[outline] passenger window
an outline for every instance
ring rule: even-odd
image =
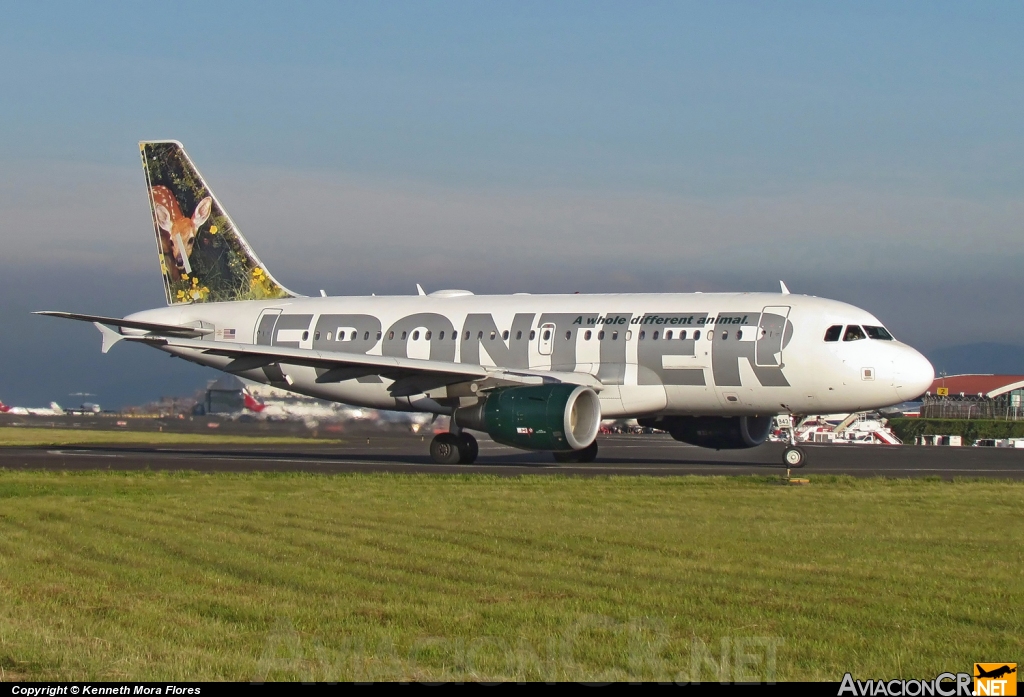
[[[445,336],[445,331],[442,330],[439,334],[439,340],[444,340]]]
[[[465,340],[469,340],[471,335],[470,331],[466,331],[464,337]]]
[[[605,332],[603,330],[598,332],[598,340],[604,340],[605,336]]]
[[[534,340],[536,335],[536,331],[535,330],[531,330],[529,336],[529,340]]]
[[[367,331],[365,332],[364,333],[364,340],[368,340],[369,338],[369,332]],[[330,337],[331,336],[328,336],[328,340]]]
[[[587,330],[584,335],[584,339],[588,341],[590,340],[592,336],[592,332],[589,330]]]
[[[425,334],[424,338],[428,341],[431,340],[432,336],[432,332],[431,331],[427,331]]]
[[[401,336],[401,340],[406,340],[407,336],[407,332],[405,331],[403,331]]]
[[[565,339],[568,340],[570,340],[572,335],[571,329],[570,331],[566,331],[565,335]]]
[[[488,339],[492,341],[495,340],[497,333],[496,331],[491,331]]]
[[[394,331],[390,331],[388,335],[388,340],[393,340],[394,338]]]
[[[509,336],[509,331],[507,330],[505,330],[502,335],[503,340],[508,340]]]
[[[687,337],[687,331],[685,330],[681,330],[679,337],[680,340],[685,340]]]
[[[646,332],[643,330],[641,330],[639,334],[639,340],[644,340],[646,337]]]
[[[376,336],[376,340],[379,341],[382,337],[382,333],[381,331],[377,331]]]
[[[701,334],[700,330],[695,330],[694,335],[694,340],[699,340],[701,336]]]
[[[742,340],[742,330],[737,330],[736,335],[736,340]]]
[[[415,341],[419,339],[419,334],[418,330],[417,330],[413,332],[412,339]]]
[[[321,333],[318,331],[316,331],[314,335],[314,340],[318,340],[320,339]]]
[[[612,336],[612,340],[615,341],[616,341],[618,337],[618,333],[617,331],[613,331]]]
[[[658,340],[659,338],[659,331],[654,331],[652,335],[652,340]]]
[[[547,341],[551,339],[551,331],[549,330],[544,330],[542,340]],[[531,334],[532,336],[532,331]]]
[[[478,340],[482,340],[483,338],[483,333],[482,331],[478,331],[478,335],[477,338]]]
[[[727,330],[722,332],[722,340],[727,340],[728,338],[728,332]]]
[[[522,336],[522,331],[517,331],[516,336],[516,341],[521,340]]]
[[[673,337],[673,332],[672,330],[668,330],[665,335],[665,339],[670,341]]]
[[[865,325],[863,328],[869,338],[873,339],[890,341],[894,340],[892,336],[884,327],[876,326],[869,326]]]
[[[626,341],[630,341],[632,338],[632,334],[631,330],[627,330],[626,332],[625,339]]]
[[[866,336],[860,326],[856,325],[848,325],[842,341],[847,342],[865,339]]]
[[[842,325],[833,325],[827,329],[824,337],[824,341],[829,342],[835,342],[839,341],[843,327]]]
[[[332,332],[328,332],[326,336],[326,340],[331,342],[333,334]]]

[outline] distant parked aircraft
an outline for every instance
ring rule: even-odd
[[[15,415],[57,416],[65,415],[66,411],[55,402],[50,402],[49,408],[30,408],[15,406],[9,406],[0,401],[0,413],[7,413]]]

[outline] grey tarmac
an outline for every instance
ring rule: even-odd
[[[678,476],[683,475],[777,475],[785,472],[781,459],[783,444],[770,443],[750,450],[714,451],[678,443],[664,435],[601,435],[597,462],[583,464],[556,464],[549,453],[530,453],[498,445],[485,437],[480,439],[480,457],[474,465],[436,465],[428,458],[429,435],[389,434],[347,438],[341,443],[277,446],[232,444],[220,446],[196,445],[103,445],[0,448],[0,469],[93,470],[131,470],[223,472],[398,473],[430,474],[553,475],[595,476],[606,475]],[[808,465],[792,472],[794,476],[831,474],[856,476],[1024,479],[1024,450],[988,448],[843,445],[803,445]]]

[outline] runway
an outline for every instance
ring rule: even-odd
[[[768,444],[752,450],[714,451],[678,443],[664,435],[616,435],[600,437],[598,461],[585,464],[556,464],[549,454],[519,451],[480,438],[480,457],[474,465],[434,465],[427,453],[429,437],[409,434],[347,438],[343,443],[327,445],[252,446],[242,445],[208,446],[180,445],[170,446],[108,445],[0,448],[0,468],[63,470],[191,470],[203,472],[311,472],[328,474],[381,472],[425,474],[556,475],[592,476],[605,475],[643,475],[647,476],[780,474],[785,470],[781,463],[782,444]],[[812,445],[804,446],[808,465],[793,473],[803,475],[839,474],[857,476],[912,477],[935,476],[946,479],[969,477],[1024,479],[1024,450],[964,447]]]

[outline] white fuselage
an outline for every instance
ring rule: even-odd
[[[181,305],[135,313],[127,319],[167,324],[200,326],[214,330],[207,338],[214,341],[283,346],[300,349],[428,359],[509,368],[584,373],[597,377],[602,415],[609,418],[665,414],[694,415],[748,415],[849,412],[881,407],[918,397],[933,381],[933,367],[920,353],[900,341],[872,339],[824,341],[826,330],[833,325],[882,325],[872,314],[845,303],[801,295],[764,293],[545,295],[478,296],[462,292],[444,291],[426,296],[334,297]],[[257,381],[278,384],[298,393],[363,407],[449,413],[428,387],[420,394],[393,396],[389,377],[365,376],[333,382],[316,382],[319,374],[313,367],[274,365],[235,373]],[[231,359],[178,347],[163,347],[169,353],[222,370]]]

